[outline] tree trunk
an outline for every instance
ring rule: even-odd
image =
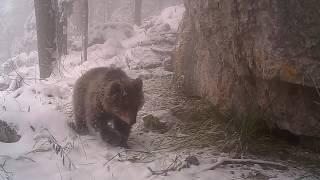
[[[163,0],[159,0],[157,1],[158,3],[158,8],[159,12],[161,12],[164,6]]]
[[[61,48],[62,52],[61,50],[62,55],[67,55],[68,53],[68,34],[67,36],[68,22],[67,17],[63,17],[62,26],[62,42],[60,43],[62,43],[61,47],[62,46]]]
[[[51,13],[54,12],[53,5],[51,0],[34,0],[36,20],[37,32],[38,55],[39,59],[40,78],[47,78],[51,75],[53,66],[53,62],[57,61],[56,60],[56,44],[55,42],[56,36],[55,29],[56,31],[55,24],[55,13]]]
[[[106,18],[105,16],[105,22],[108,21],[110,21],[112,14],[113,10],[112,9],[112,4],[111,0],[106,0],[106,6],[105,10],[107,11],[105,14]]]
[[[135,0],[135,6],[134,19],[134,23],[138,26],[142,25],[141,24],[141,14],[142,4],[142,0]]]
[[[68,14],[67,14],[68,9],[66,8],[68,8],[67,3],[69,2],[63,1],[58,4],[60,5],[56,4],[56,22],[57,40],[57,45],[59,56],[60,58],[62,55],[66,55],[68,54],[67,47],[67,32],[68,18],[67,20]]]
[[[87,56],[88,40],[88,26],[89,13],[88,0],[83,0],[82,9],[83,10],[82,15],[83,31],[82,36],[82,40],[83,56],[83,61],[87,61]]]

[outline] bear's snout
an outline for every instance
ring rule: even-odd
[[[137,112],[125,112],[121,113],[118,115],[121,120],[125,122],[129,125],[131,126],[136,123],[136,120]]]

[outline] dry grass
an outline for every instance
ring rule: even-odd
[[[179,106],[172,110],[174,115],[178,117],[178,121],[172,129],[161,137],[156,139],[152,142],[153,150],[166,150],[171,151],[182,150],[186,148],[202,148],[217,147],[217,145],[225,144],[224,141],[227,135],[224,129],[223,123],[219,122],[218,124],[216,120],[220,118],[218,113],[210,107],[208,107],[201,101],[196,101],[197,105],[191,107],[196,107],[196,109],[193,108],[181,109],[181,107],[189,107],[187,106]],[[187,102],[188,105],[190,102]]]
[[[162,137],[155,140],[152,145],[154,150],[164,150],[173,151],[193,148],[198,149],[208,148],[217,149],[222,152],[229,153],[235,158],[237,158],[241,155],[252,155],[259,156],[263,158],[271,159],[290,160],[298,162],[302,161],[313,165],[317,165],[313,162],[320,162],[320,154],[317,154],[309,152],[310,156],[306,155],[307,150],[299,146],[294,146],[288,143],[286,140],[273,136],[265,122],[259,115],[255,113],[237,118],[233,115],[225,115],[219,112],[217,108],[201,100],[193,100],[181,105],[172,110],[173,114],[178,118],[178,121],[174,127]]]
[[[39,135],[35,137],[35,143],[32,150],[25,155],[32,153],[47,152],[53,150],[57,156],[61,158],[62,164],[70,170],[74,168],[75,168],[75,166],[73,162],[69,156],[69,153],[73,150],[74,144],[73,146],[73,142],[68,142],[64,145],[60,145],[58,141],[56,139],[51,133],[48,129],[45,128],[41,130]]]

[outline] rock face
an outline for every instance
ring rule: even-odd
[[[8,143],[12,143],[16,142],[20,140],[21,136],[17,134],[17,132],[13,129],[4,121],[0,120],[0,142]]]
[[[205,97],[223,110],[231,110],[241,114],[260,111],[270,126],[276,126],[298,135],[320,137],[320,91],[316,91],[320,84],[320,0],[258,0],[184,0],[186,8],[185,16],[180,27],[181,34],[174,63],[177,80],[182,81],[186,94]]]

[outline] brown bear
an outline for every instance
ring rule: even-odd
[[[96,132],[100,133],[103,140],[112,145],[118,146],[127,147],[127,142],[132,125],[136,123],[136,119],[137,113],[142,106],[144,102],[143,90],[142,89],[143,84],[141,78],[133,79],[129,78],[124,71],[118,68],[101,67],[97,68],[94,68],[88,71],[79,78],[76,82],[73,91],[73,109],[75,117],[75,124],[70,124],[73,129],[80,134],[95,134]]]

